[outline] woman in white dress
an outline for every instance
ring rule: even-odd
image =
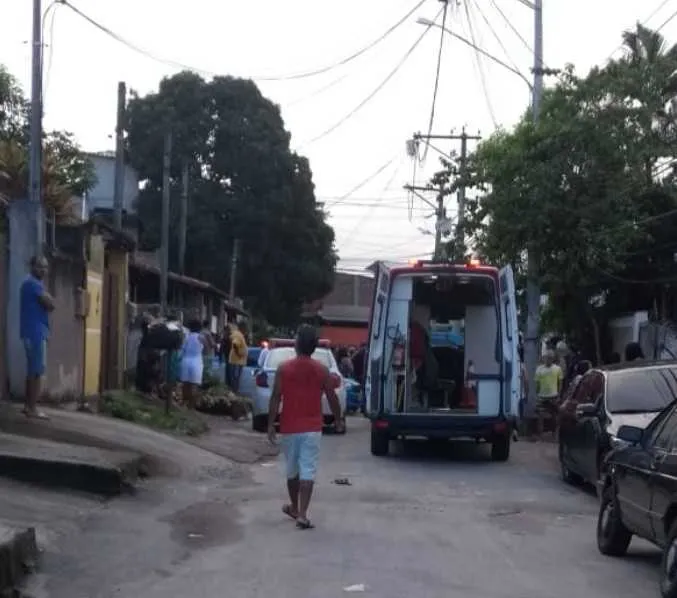
[[[202,384],[204,365],[203,359],[204,343],[201,333],[201,323],[198,321],[193,321],[188,324],[188,333],[185,337],[181,351],[181,357],[180,378],[182,385],[184,403],[191,409],[195,408],[198,387]]]

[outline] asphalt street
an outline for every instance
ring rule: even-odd
[[[317,529],[300,532],[280,511],[285,498],[281,466],[275,462],[215,470],[173,481],[158,479],[149,482],[136,496],[119,499],[90,511],[64,533],[53,538],[46,550],[41,574],[35,576],[26,591],[34,598],[182,597],[205,598],[331,598],[353,593],[389,598],[560,598],[576,596],[627,598],[657,595],[659,552],[645,543],[634,540],[628,558],[612,559],[599,555],[595,542],[597,502],[592,492],[567,486],[558,479],[552,446],[517,442],[509,463],[491,463],[487,447],[477,445],[436,447],[424,442],[398,447],[389,458],[373,458],[369,452],[368,427],[363,419],[351,419],[348,435],[324,438],[321,472],[311,514]],[[351,485],[333,483],[347,477]]]

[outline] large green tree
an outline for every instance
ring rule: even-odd
[[[28,197],[29,136],[29,113],[27,101],[17,81],[4,67],[0,64],[0,196],[7,200]],[[81,195],[96,182],[92,164],[81,151],[71,134],[61,131],[46,132],[43,138],[42,193],[44,203],[47,208],[53,210],[59,218],[69,218],[72,214],[72,197]]]
[[[158,247],[160,236],[163,143],[167,131],[172,134],[171,179],[172,203],[172,231],[178,236],[178,200],[180,193],[182,167],[187,164],[190,174],[190,190],[186,262],[187,273],[207,280],[222,288],[228,288],[234,240],[240,240],[240,257],[237,280],[237,294],[245,298],[249,307],[276,324],[292,323],[300,314],[302,303],[321,297],[331,289],[335,264],[334,234],[315,198],[311,172],[308,160],[290,150],[290,135],[285,129],[279,107],[264,97],[253,81],[221,76],[208,82],[193,73],[183,72],[161,81],[158,92],[141,97],[135,94],[130,102],[127,145],[130,161],[145,182],[137,209],[145,229],[143,242],[150,247]],[[177,236],[172,235],[170,256],[173,266],[177,263]]]
[[[655,251],[658,241],[674,235],[677,220],[665,215],[677,206],[673,183],[664,177],[674,156],[675,128],[673,105],[677,67],[677,50],[668,48],[659,34],[640,26],[624,35],[626,55],[580,78],[569,67],[545,94],[538,126],[534,125],[528,111],[512,131],[500,130],[480,145],[471,162],[472,182],[479,190],[479,197],[468,204],[468,228],[477,250],[496,263],[512,262],[523,276],[527,251],[537,259],[541,287],[550,295],[549,325],[578,336],[595,339],[590,348],[600,358],[600,327],[609,315],[651,300],[648,293],[635,293],[636,288],[649,289],[651,276],[675,274],[674,259]]]

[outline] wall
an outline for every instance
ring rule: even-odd
[[[8,235],[0,232],[0,356],[6,356],[6,319],[7,297],[7,271],[8,249]],[[0,357],[0,399],[4,396],[8,386],[6,360]]]
[[[609,322],[609,329],[612,341],[612,351],[618,352],[622,356],[624,355],[625,347],[629,342],[638,342],[640,339],[640,330],[643,324],[648,321],[648,313],[645,311],[640,311],[632,314],[614,319]]]
[[[48,287],[55,300],[55,308],[50,317],[50,335],[47,358],[47,373],[44,383],[44,392],[53,399],[70,398],[78,398],[82,396],[83,388],[85,356],[84,333],[84,319],[79,315],[81,298],[80,290],[84,285],[84,262],[75,258],[53,258],[50,262],[50,269],[48,275]]]

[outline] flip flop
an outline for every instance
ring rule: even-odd
[[[296,521],[296,527],[301,530],[305,530],[312,529],[315,527],[310,520],[306,519],[302,519],[298,518]]]
[[[294,514],[293,510],[291,505],[287,504],[282,507],[282,512],[286,515],[292,519],[297,520],[297,515]]]
[[[30,418],[42,420],[46,421],[50,419],[48,415],[43,412],[38,411],[36,412],[31,412],[23,408],[22,413],[28,418]]]

